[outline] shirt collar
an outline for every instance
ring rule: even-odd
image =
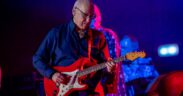
[[[73,20],[72,19],[69,23],[69,28],[71,32],[73,32],[76,26]]]
[[[76,25],[73,20],[73,19],[69,22],[69,26],[70,32],[74,33],[73,32],[75,33],[73,34],[77,34],[78,37],[80,35],[75,31]],[[89,29],[87,29],[85,30],[85,34],[84,38],[86,38],[88,33],[88,31],[87,30]]]

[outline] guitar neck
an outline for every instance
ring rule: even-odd
[[[81,71],[79,71],[77,75],[80,77],[81,76],[87,75],[93,72],[95,72],[102,69],[106,67],[106,63],[109,63],[107,62],[103,63],[101,63],[91,67],[85,69]],[[120,57],[115,59],[111,61],[108,62],[114,62],[116,64],[121,61],[122,61],[126,59],[124,55],[123,57]]]

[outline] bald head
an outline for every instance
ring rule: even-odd
[[[92,0],[76,0],[75,4],[74,4],[72,12],[73,16],[73,20],[75,24],[76,24],[79,29],[84,30],[88,28],[92,17],[93,17],[94,10],[94,6],[93,5]]]
[[[86,12],[87,15],[88,12],[86,11],[92,12],[94,9],[92,0],[76,0],[76,1],[73,8],[77,8],[76,7],[80,9],[84,12]]]

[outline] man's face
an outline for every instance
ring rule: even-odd
[[[92,18],[93,19],[94,18],[93,11],[91,8],[83,8],[85,7],[78,8],[80,7],[75,7],[75,11],[74,9],[75,13],[75,16],[74,14],[73,18],[76,24],[79,29],[84,30],[88,28],[90,24]]]
[[[121,50],[121,55],[124,56],[128,53],[133,51],[132,44],[131,40],[129,39],[124,39],[120,42]]]
[[[129,38],[127,37],[125,38],[120,41],[121,51],[121,55],[124,56],[128,53],[130,52],[137,51],[139,48],[138,42],[137,41],[133,41]]]

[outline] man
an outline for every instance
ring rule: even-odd
[[[89,27],[90,22],[93,17],[94,19],[93,8],[93,4],[91,0],[77,0],[74,5],[72,12],[73,17],[71,21],[69,23],[61,25],[51,29],[48,34],[43,41],[37,51],[33,57],[33,64],[34,66],[40,73],[42,75],[46,78],[54,82],[54,83],[57,87],[61,87],[62,86],[58,86],[63,82],[67,84],[69,82],[70,78],[70,77],[55,69],[55,67],[61,67],[64,68],[62,69],[66,72],[68,71],[64,69],[66,69],[70,66],[77,64],[76,62],[81,59],[79,58],[81,57],[85,57],[89,58],[89,61],[96,61],[97,63],[98,64],[110,59],[110,57],[107,44],[104,35],[100,32],[95,30],[91,30]],[[89,78],[86,79],[82,81],[88,84],[88,88],[85,90],[77,91],[71,92],[73,93],[67,94],[72,96],[74,95],[78,96],[83,95],[89,96],[87,95],[94,95],[96,94],[94,90],[97,84],[101,79],[102,77],[106,76],[113,77],[113,71],[115,67],[114,62],[109,62],[111,63],[105,63],[106,69],[107,70],[102,70],[98,71],[93,75]],[[46,92],[46,96],[51,96],[55,95],[55,92],[52,92],[52,94]],[[77,65],[81,68],[77,68],[79,69],[83,69],[83,65]],[[92,64],[93,67],[93,63],[90,64],[86,66],[88,66]],[[49,85],[48,85],[44,87],[49,87]],[[45,91],[47,91],[46,88]]]
[[[105,36],[109,47],[110,53],[111,58],[115,58],[119,57],[120,53],[120,46],[118,37],[115,32],[111,29],[103,27],[101,24],[102,20],[102,16],[100,11],[96,4],[94,6],[94,14],[97,16],[93,19],[92,20],[90,26],[92,29],[95,29],[100,31],[103,32],[103,33]]]
[[[148,57],[149,58],[137,58],[136,60],[132,61],[127,60],[123,61],[123,65],[121,67],[124,71],[125,72],[119,74],[122,75],[124,75],[125,79],[126,86],[126,90],[127,96],[144,96],[146,88],[151,81],[159,75],[157,71],[151,61],[152,61],[152,58]],[[139,44],[136,38],[132,36],[125,35],[121,40],[120,42],[121,50],[121,55],[124,56],[129,53],[139,51]],[[120,81],[122,79],[123,79],[120,75]]]
[[[100,10],[96,4],[94,6],[94,12],[96,16],[94,19],[92,19],[90,26],[93,29],[99,30],[99,31],[103,32],[103,33],[105,36],[107,43],[109,47],[110,55],[110,57],[114,59],[114,58],[118,58],[120,55],[120,46],[118,37],[115,32],[111,29],[103,27],[101,24],[102,20],[102,16]],[[119,66],[116,66],[115,79],[113,82],[113,84],[107,85],[108,84],[103,84],[105,82],[102,82],[102,85],[104,86],[108,86],[103,88],[107,88],[103,90],[107,93],[108,93],[108,96],[116,94],[116,95],[120,95],[125,96],[126,92],[125,94],[125,85],[123,81],[125,80],[120,80],[119,82],[119,72],[123,72],[123,70],[119,70],[120,67],[118,67],[122,65],[120,64],[117,65]]]

